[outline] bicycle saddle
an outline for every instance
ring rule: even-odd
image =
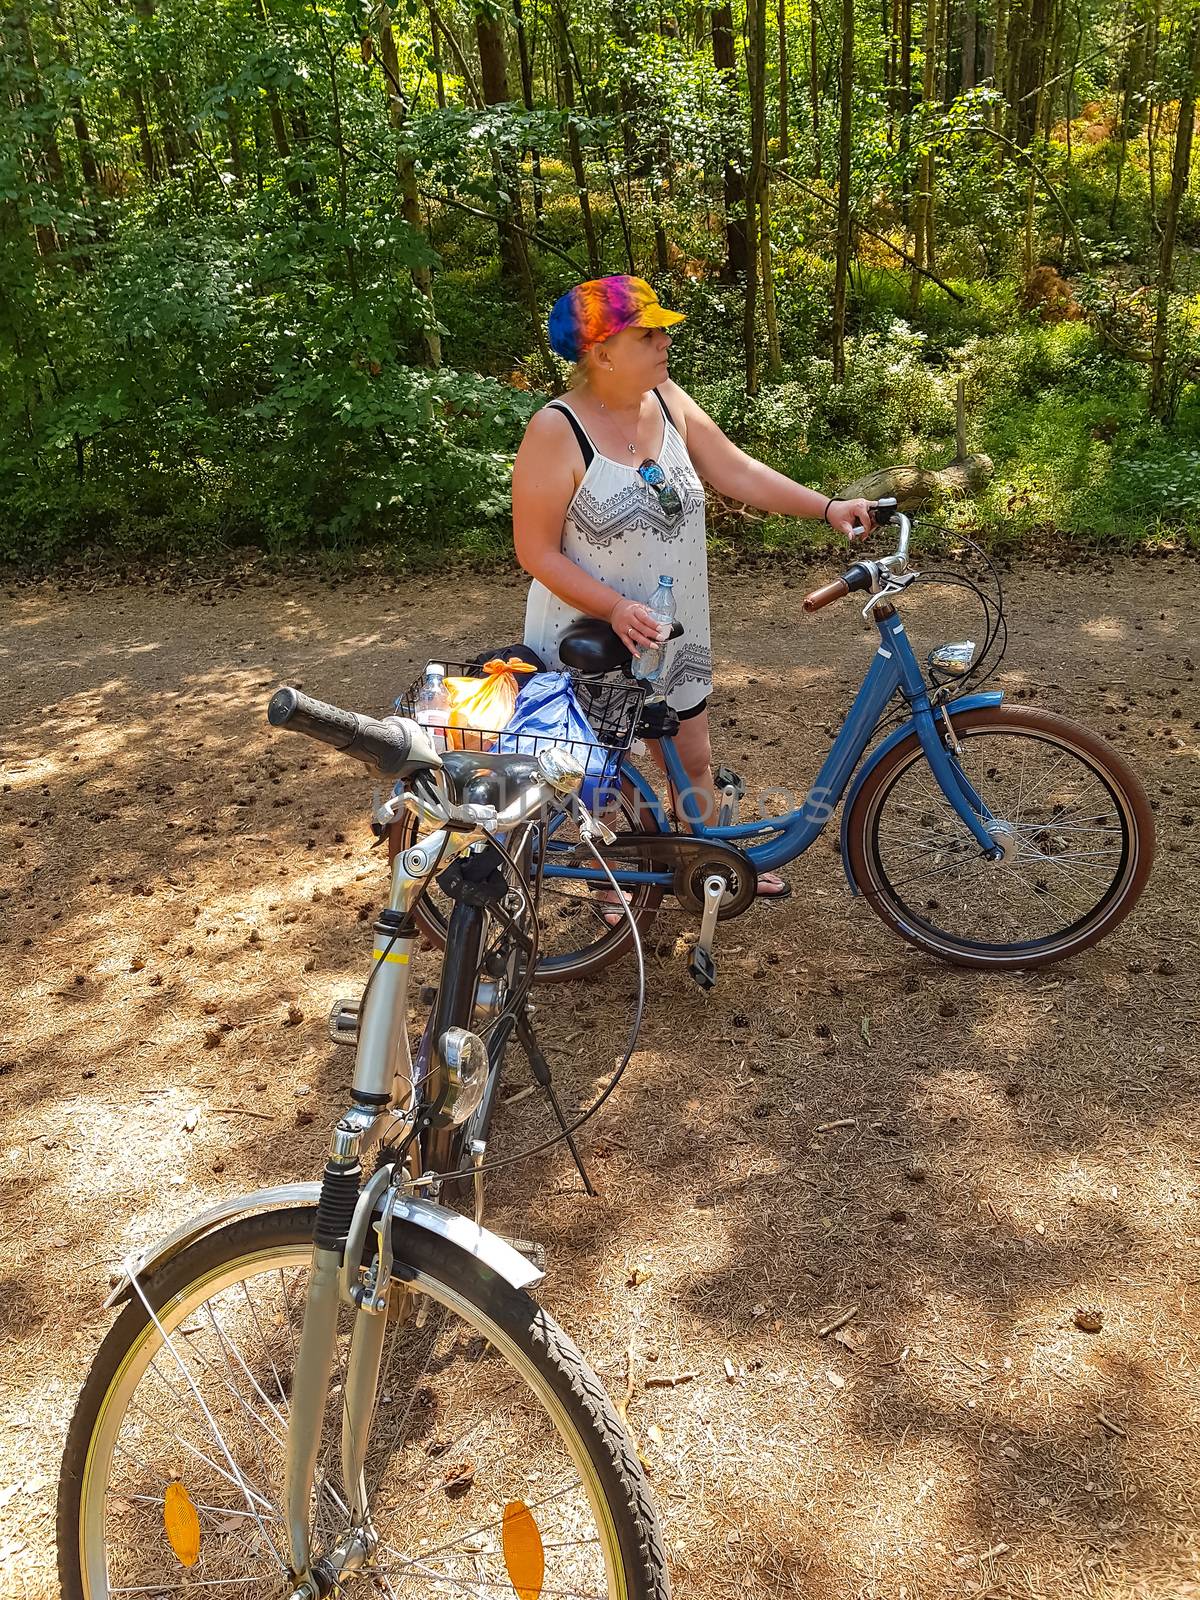
[[[564,665],[588,675],[594,675],[628,667],[631,659],[630,652],[607,622],[597,619],[582,619],[567,628],[559,639],[558,654]],[[679,638],[684,631],[681,623],[675,621],[669,638]]]
[[[503,809],[541,776],[536,759],[532,756],[459,750],[443,752],[442,769],[445,774],[452,799],[455,804],[487,804]]]

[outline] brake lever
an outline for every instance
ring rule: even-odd
[[[870,620],[872,610],[879,603],[904,590],[918,579],[919,574],[913,570],[895,575],[888,573],[886,581],[878,591],[872,594],[862,609],[863,620]]]

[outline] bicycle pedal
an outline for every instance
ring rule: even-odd
[[[503,1241],[527,1260],[540,1272],[545,1272],[547,1253],[544,1246],[539,1242],[521,1238],[505,1237]]]
[[[356,1046],[358,1042],[359,1012],[360,1000],[353,998],[341,998],[335,1002],[329,1013],[327,1023],[329,1039],[335,1044],[340,1045]]]
[[[713,773],[714,788],[719,791],[731,788],[734,792],[735,798],[739,801],[745,798],[746,790],[746,784],[744,779],[725,765],[719,765]]]
[[[716,981],[716,968],[714,958],[705,950],[696,947],[692,952],[689,962],[689,973],[698,986],[706,991],[714,989]]]

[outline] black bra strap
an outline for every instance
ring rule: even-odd
[[[586,472],[594,457],[595,452],[588,437],[570,408],[558,402],[550,401],[546,409],[554,409],[565,415],[571,426],[580,448]]]
[[[675,426],[670,412],[657,387],[653,392],[662,410],[664,417],[673,427]]]

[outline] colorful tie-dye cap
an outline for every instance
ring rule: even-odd
[[[625,275],[618,275],[582,282],[561,296],[552,309],[548,324],[549,340],[553,351],[568,361],[579,361],[591,346],[632,326],[664,328],[684,320],[683,314],[663,308],[650,284],[641,278]]]

